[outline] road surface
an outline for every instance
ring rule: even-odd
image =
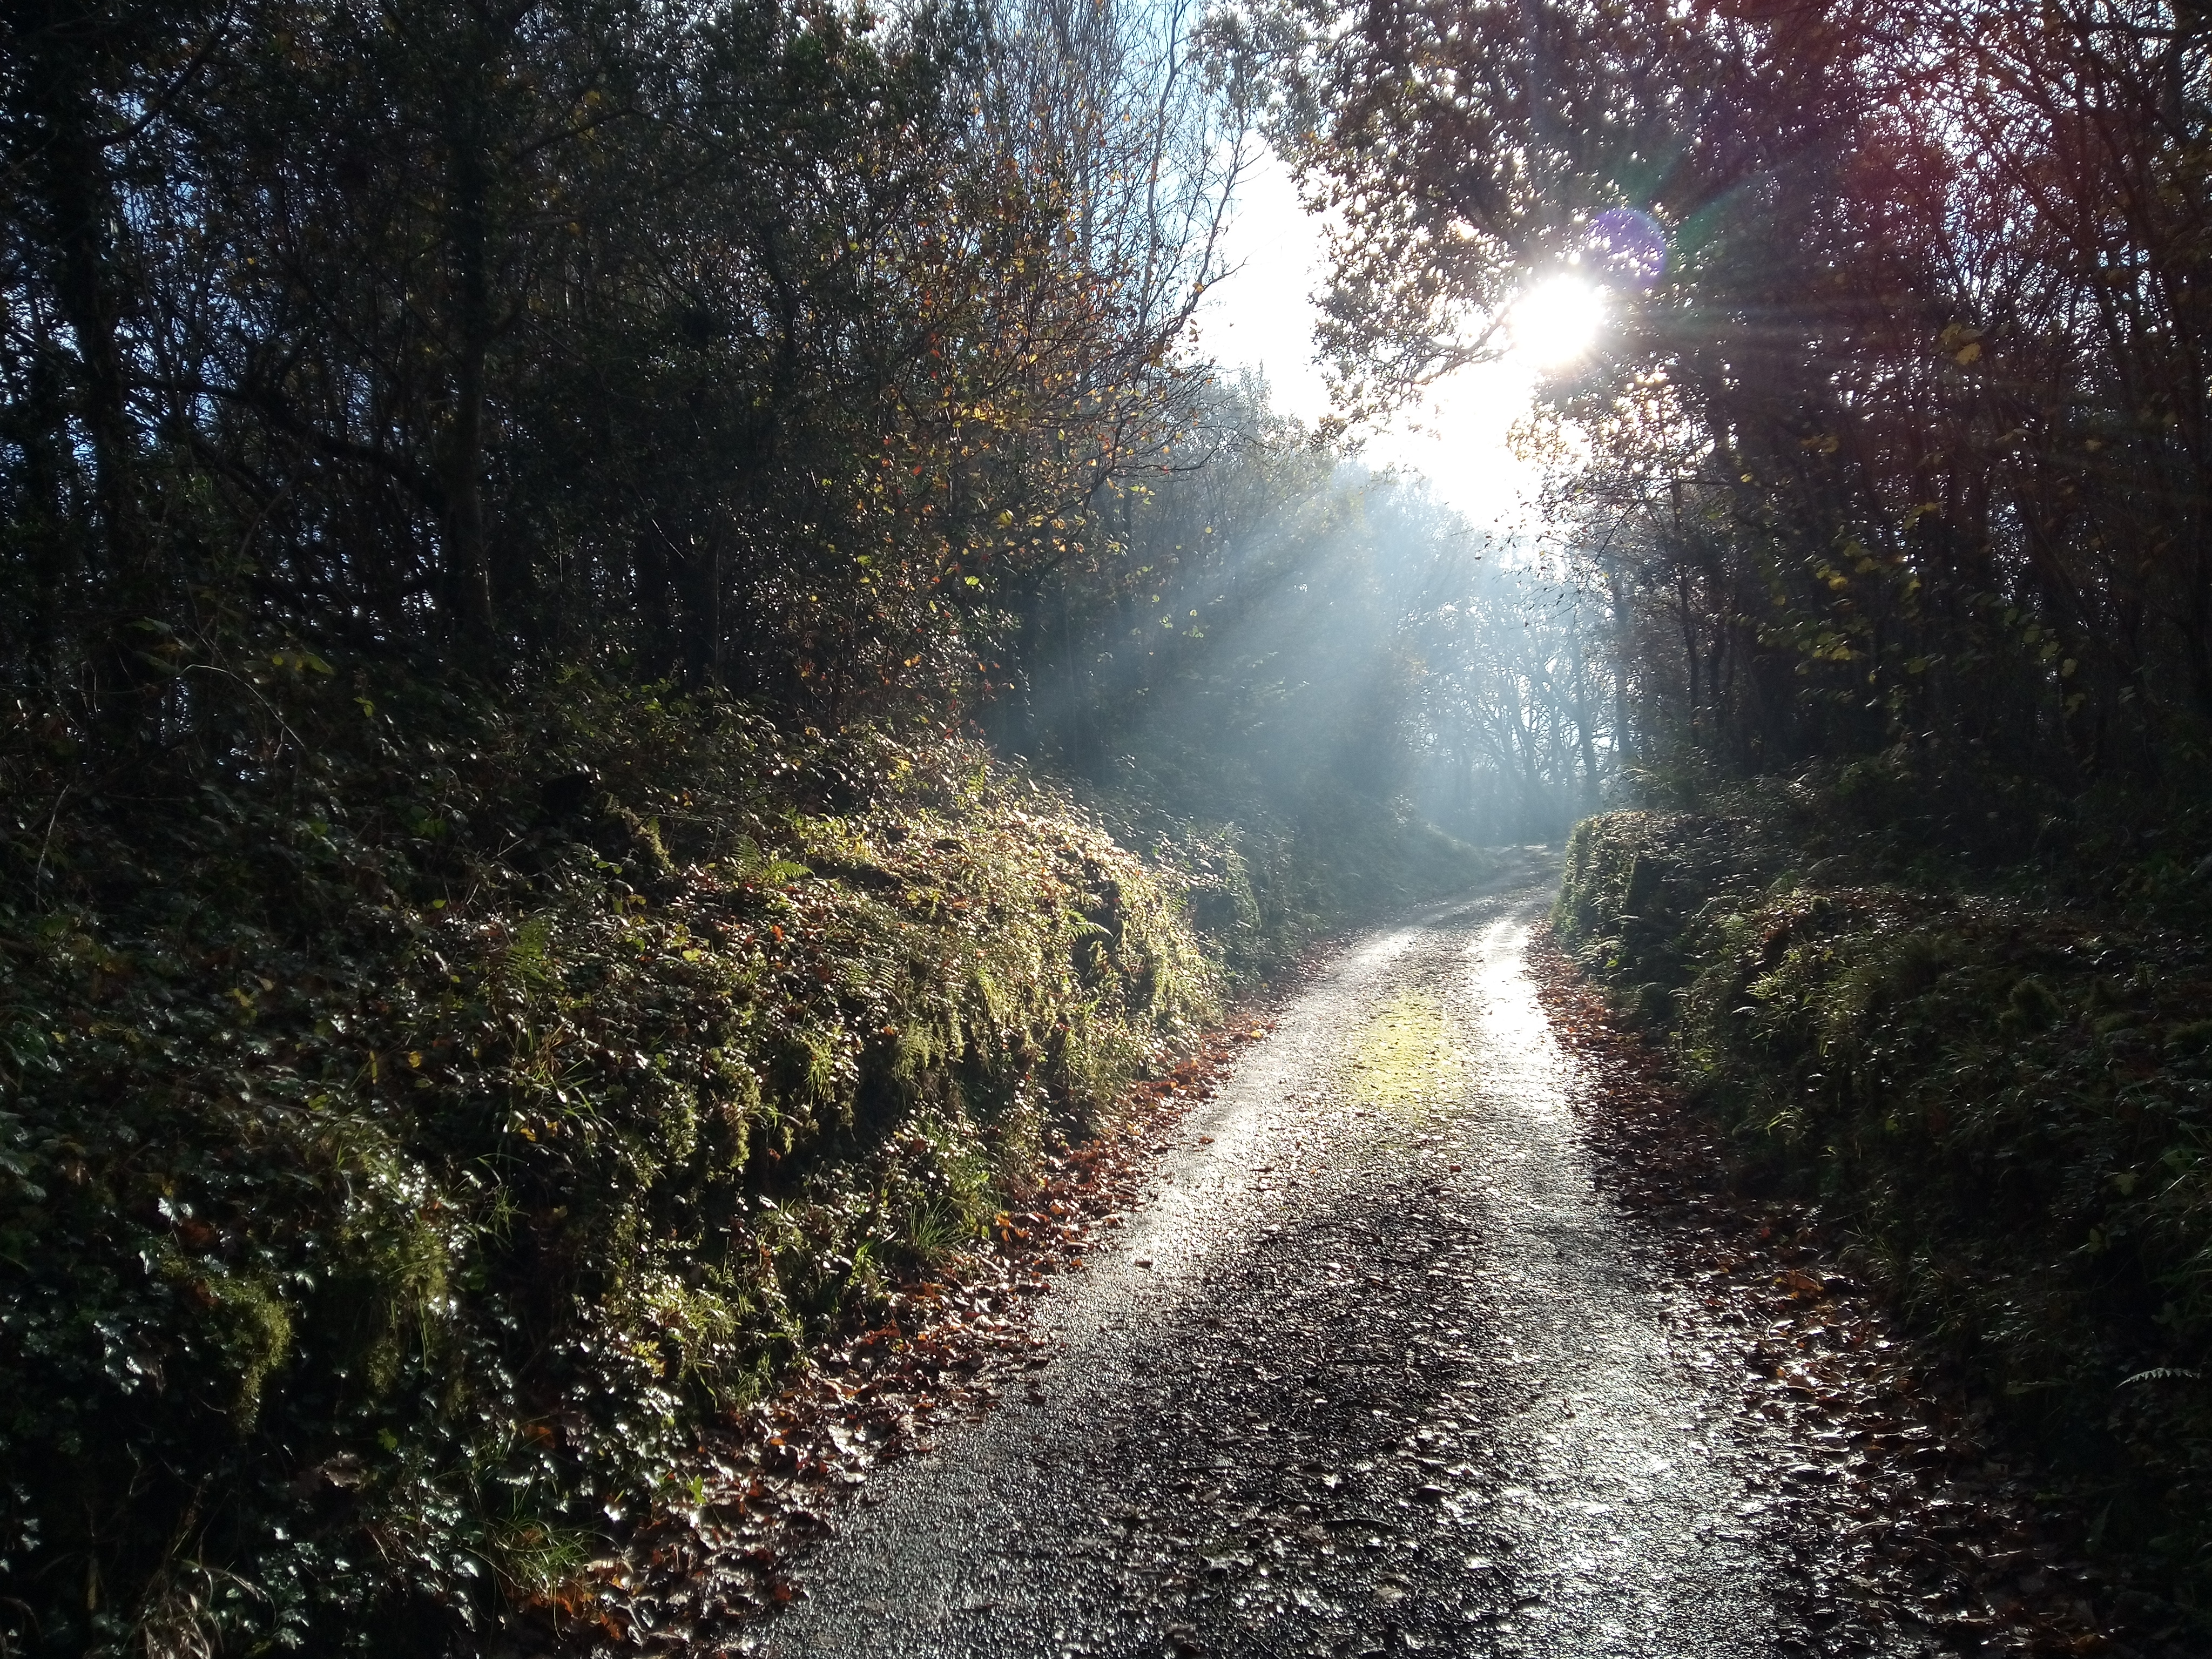
[[[1345,1656],[1406,1652],[1729,1659],[1804,1651],[1784,1595],[1790,1530],[1771,1514],[1758,1466],[1789,1454],[1741,1425],[1740,1346],[1710,1329],[1646,1233],[1596,1188],[1574,1109],[1578,1079],[1539,1005],[1524,957],[1551,889],[1534,886],[1462,902],[1359,940],[1294,1000],[1214,1097],[1183,1121],[1145,1203],[1040,1311],[1048,1361],[1011,1388],[1006,1405],[882,1475],[805,1571],[802,1596],[757,1642],[774,1656]]]

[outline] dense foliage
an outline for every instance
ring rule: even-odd
[[[1232,92],[1195,61],[1188,23],[1106,6],[921,9],[892,15],[837,4],[300,6],[55,6],[10,12],[0,58],[0,283],[7,295],[0,364],[0,676],[11,689],[119,738],[191,726],[192,680],[230,617],[356,649],[404,650],[477,671],[555,662],[736,690],[842,719],[887,696],[949,698],[1020,672],[1001,659],[1102,482],[1154,464],[1195,383],[1172,349],[1212,262],[1212,231],[1238,161]]]
[[[1959,1361],[2014,1425],[2039,1440],[2086,1498],[2100,1543],[2162,1553],[2186,1603],[2212,1575],[2212,1407],[2201,1382],[2212,1337],[2212,968],[2201,880],[2155,858],[2134,869],[2135,902],[2118,908],[2054,908],[2031,885],[2005,891],[1948,882],[1895,828],[1898,778],[1864,766],[1816,782],[1727,791],[1721,812],[1615,811],[1577,828],[1556,915],[1559,936],[1633,1019],[1665,1038],[1703,1103],[1731,1133],[1753,1179],[1817,1202],[1922,1329]]]
[[[1562,458],[1553,529],[1614,617],[1610,647],[1623,691],[1609,746],[1624,757],[1662,760],[1685,747],[1733,768],[1782,771],[1808,757],[1901,750],[1933,795],[1945,837],[2014,855],[2069,824],[2081,791],[2124,789],[2150,803],[2189,783],[2207,718],[2212,587],[2204,310],[2212,99],[2204,18],[2185,6],[1912,0],[1823,8],[1661,3],[1455,6],[1408,0],[1316,0],[1255,13],[1249,42],[1291,68],[1277,126],[1341,223],[1332,341],[1355,407],[1387,403],[1409,384],[1496,344],[1486,327],[1547,273],[1573,270],[1604,289],[1611,320],[1595,352],[1549,387]]]
[[[191,1650],[203,1628],[230,1644],[434,1647],[573,1571],[609,1518],[655,1502],[701,1417],[751,1397],[806,1341],[975,1232],[1052,1136],[1074,1133],[1198,1028],[1216,992],[1172,874],[1142,866],[1068,803],[936,730],[787,739],[734,706],[617,695],[574,676],[519,707],[331,678],[304,652],[252,670],[267,703],[234,767],[141,771],[65,814],[0,822],[9,892],[43,873],[62,895],[35,908],[0,904],[0,1467],[9,1649]],[[17,745],[0,759],[10,800],[35,799],[50,756]]]

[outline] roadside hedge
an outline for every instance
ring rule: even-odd
[[[971,1239],[1051,1136],[1080,1134],[1134,1075],[1164,1063],[1214,1013],[1219,977],[1188,918],[1193,875],[1132,855],[1071,800],[942,730],[782,732],[740,707],[615,693],[580,675],[496,699],[340,672],[311,650],[285,647],[233,669],[229,728],[204,703],[196,747],[100,773],[58,722],[18,720],[0,744],[0,1652],[441,1651],[481,1644],[516,1604],[558,1591],[617,1519],[655,1498],[703,1419],[753,1397],[811,1338],[866,1310],[891,1279]]]
[[[2212,948],[2200,929],[2161,927],[2156,909],[2055,897],[2029,872],[2008,881],[1917,883],[1838,843],[1836,805],[1815,791],[1783,789],[1731,816],[1621,811],[1586,821],[1573,833],[1554,921],[1560,939],[1632,1018],[1668,1043],[1697,1099],[1735,1139],[1749,1179],[1819,1203],[1923,1331],[2069,1475],[2106,1543],[2161,1555],[2176,1598],[2199,1602],[2212,1583]]]

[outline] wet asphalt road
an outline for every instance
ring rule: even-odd
[[[1289,1006],[1215,1097],[1182,1122],[1146,1202],[1040,1312],[1049,1362],[1009,1387],[1006,1404],[880,1477],[803,1577],[804,1596],[760,1640],[775,1656],[1328,1655],[1764,1656],[1796,1651],[1786,1612],[1773,1602],[1789,1547],[1749,1484],[1759,1443],[1736,1431],[1738,1381],[1645,1234],[1595,1187],[1572,1111],[1577,1079],[1537,1001],[1523,953],[1551,889],[1536,885],[1449,908],[1358,942]]]

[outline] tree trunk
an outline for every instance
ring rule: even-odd
[[[1631,722],[1631,703],[1628,678],[1632,634],[1626,583],[1617,563],[1608,562],[1607,570],[1614,631],[1614,653],[1615,745],[1618,765],[1632,764],[1637,754]]]
[[[636,542],[635,588],[635,616],[634,624],[635,671],[641,681],[652,684],[669,678],[677,654],[666,541],[658,526],[648,523]]]
[[[82,527],[79,552],[106,615],[94,624],[95,649],[106,692],[100,716],[117,741],[128,741],[141,715],[149,676],[135,624],[161,607],[160,574],[143,530],[121,326],[125,303],[113,241],[121,221],[103,149],[102,111],[94,92],[91,41],[76,18],[49,17],[24,32],[31,43],[23,75],[45,140],[32,149],[31,186],[43,217],[54,301],[73,341],[77,363],[76,408],[92,461],[95,522]],[[67,447],[66,423],[57,434]]]
[[[722,655],[721,602],[723,581],[722,536],[712,530],[702,540],[690,538],[682,556],[684,620],[684,663],[686,690],[697,691],[719,683]]]
[[[1598,763],[1595,754],[1585,674],[1586,671],[1580,632],[1579,599],[1569,622],[1570,664],[1573,677],[1572,712],[1577,732],[1577,743],[1583,774],[1583,799],[1586,809],[1594,808],[1599,798]]]

